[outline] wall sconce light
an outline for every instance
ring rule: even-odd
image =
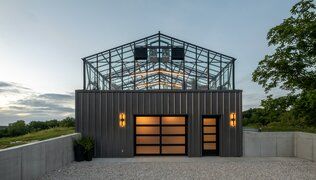
[[[119,116],[119,126],[122,128],[126,126],[126,117],[125,113],[120,113]]]
[[[230,126],[232,127],[236,127],[236,113],[232,112],[234,113],[230,113]]]

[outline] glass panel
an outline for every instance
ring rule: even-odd
[[[162,139],[162,144],[185,144],[185,136],[163,136]]]
[[[148,126],[138,126],[140,127],[136,127],[136,134],[159,134],[160,132],[160,127]]]
[[[216,143],[205,143],[203,144],[204,148],[203,146],[204,150],[216,150]]]
[[[136,154],[159,154],[160,152],[160,147],[158,146],[136,146]]]
[[[204,133],[216,133],[216,127],[203,127],[204,131]]]
[[[184,126],[185,122],[185,117],[162,117],[162,124],[183,124]]]
[[[162,153],[165,154],[184,154],[185,152],[185,146],[162,146]]]
[[[185,134],[185,127],[181,127],[183,126],[179,127],[162,127],[162,134]]]
[[[216,141],[216,135],[204,135],[204,141]]]
[[[203,125],[216,125],[216,119],[214,118],[204,118],[203,121]]]
[[[160,143],[160,139],[159,136],[139,136],[137,137],[136,138],[136,144],[158,144]]]
[[[136,124],[139,125],[155,124],[159,124],[160,122],[160,118],[158,117],[151,117],[144,116],[140,117],[136,117]]]

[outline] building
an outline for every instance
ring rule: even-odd
[[[95,157],[132,157],[138,155],[180,155],[193,157],[210,155],[227,156],[242,156],[242,126],[241,122],[242,102],[242,90],[235,90],[235,58],[168,36],[159,32],[159,33],[83,58],[83,90],[76,90],[76,131],[94,138],[96,142],[95,149]]]

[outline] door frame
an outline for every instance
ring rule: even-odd
[[[133,146],[134,152],[134,156],[187,156],[188,154],[188,115],[186,114],[134,114],[133,117],[133,128],[134,132],[133,133],[133,142],[134,140]],[[160,118],[160,122],[159,126],[160,128],[160,133],[159,135],[160,139],[160,143],[158,144],[160,147],[160,153],[158,154],[137,154],[136,151],[136,129],[136,117],[140,117],[138,116],[145,117],[151,117],[153,116],[158,117]],[[185,117],[185,125],[184,123],[185,129],[185,136],[184,134],[185,140],[185,153],[183,154],[162,154],[161,150],[162,146],[163,146],[161,141],[162,141],[161,127],[164,126],[161,124],[162,118],[163,116],[180,117]],[[182,125],[163,125],[166,126],[184,126]],[[175,135],[165,135],[168,136],[177,136]]]
[[[202,115],[201,124],[201,144],[202,156],[219,156],[219,147],[220,149],[219,142],[220,144],[219,139],[220,139],[219,136],[220,135],[219,128],[219,124],[221,117],[221,115]],[[209,150],[204,150],[203,146],[204,142],[204,126],[203,122],[204,118],[215,118],[216,120],[216,149],[215,151]]]

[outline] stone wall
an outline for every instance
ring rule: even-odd
[[[73,140],[80,137],[80,133],[73,133],[75,134],[66,135],[42,141],[27,144],[23,145],[0,150],[0,179],[6,180],[7,179],[35,179],[49,171],[58,169],[68,164],[74,160],[73,145]]]

